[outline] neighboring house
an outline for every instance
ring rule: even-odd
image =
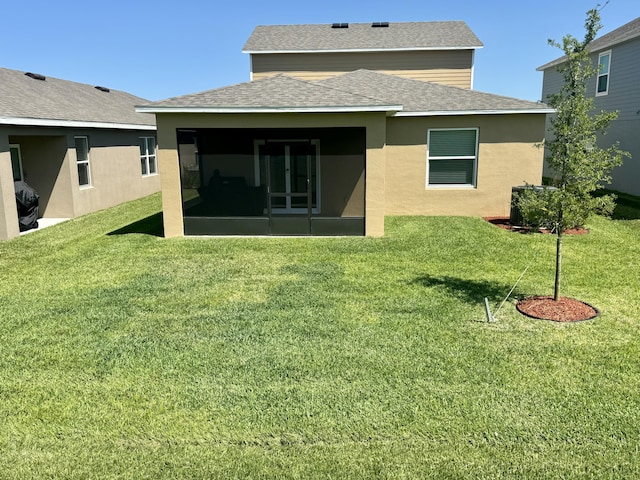
[[[8,239],[19,235],[18,217],[13,180],[23,180],[38,192],[40,217],[71,218],[102,209],[159,191],[160,183],[156,162],[156,128],[153,116],[135,112],[134,105],[147,101],[124,92],[47,77],[37,74],[0,68],[0,239]]]
[[[630,152],[632,158],[625,158],[623,165],[614,169],[611,188],[634,195],[640,195],[640,84],[638,77],[640,70],[640,17],[590,43],[589,50],[593,64],[599,67],[597,74],[590,82],[587,87],[588,94],[594,97],[594,111],[619,111],[618,117],[609,126],[607,135],[598,140],[601,146],[606,148],[618,140],[622,149]],[[542,98],[546,99],[551,94],[559,92],[563,85],[563,78],[556,68],[565,61],[565,57],[561,57],[536,69],[544,72],[542,94]],[[545,175],[553,174],[545,168]]]
[[[165,236],[232,234],[263,235],[384,235],[384,215],[453,215],[508,216],[512,186],[541,181],[543,151],[535,146],[543,139],[546,114],[552,111],[543,104],[472,91],[473,59],[480,42],[463,22],[386,23],[257,27],[243,49],[251,54],[253,81],[139,106],[137,111],[156,114],[162,183]]]

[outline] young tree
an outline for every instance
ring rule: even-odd
[[[546,162],[554,174],[556,189],[526,189],[519,195],[518,204],[525,220],[551,229],[557,235],[554,301],[559,299],[562,258],[562,245],[563,233],[568,229],[584,225],[589,215],[595,213],[610,214],[615,206],[615,197],[611,195],[596,197],[592,193],[604,184],[611,183],[610,170],[622,163],[622,158],[629,155],[620,149],[618,143],[604,149],[597,146],[597,135],[604,135],[611,121],[617,117],[617,112],[605,112],[593,113],[593,98],[587,96],[587,82],[598,72],[589,57],[589,46],[601,27],[598,9],[590,9],[585,23],[586,35],[581,42],[570,35],[564,36],[561,44],[549,39],[549,44],[563,50],[567,60],[557,68],[564,78],[564,85],[559,92],[548,97],[547,102],[556,112],[550,122],[551,138],[546,142],[547,152]]]

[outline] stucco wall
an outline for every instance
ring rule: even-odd
[[[17,214],[17,207],[16,203],[10,152],[9,151],[9,144],[7,135],[3,133],[3,129],[0,127],[0,240],[5,240],[19,235],[19,228]]]
[[[76,216],[106,208],[128,201],[152,194],[160,189],[160,179],[159,175],[142,176],[141,171],[140,159],[139,138],[143,136],[154,136],[154,132],[145,133],[135,132],[122,132],[102,131],[89,134],[91,181],[91,186],[75,189],[76,201]],[[69,153],[72,179],[77,186],[77,173],[74,141],[71,135]]]
[[[357,172],[353,172],[356,183],[365,189],[366,236],[378,236],[384,234],[384,215],[442,215],[509,216],[511,188],[526,183],[541,184],[543,150],[537,146],[544,137],[545,115],[486,115],[472,116],[387,118],[382,114],[300,115],[210,115],[160,114],[157,119],[160,163],[163,186],[163,202],[166,236],[183,236],[181,189],[176,140],[176,129],[221,128],[310,128],[350,126],[366,127],[366,165],[364,178],[357,178]],[[429,128],[478,128],[479,136],[477,183],[475,187],[445,188],[426,188],[427,149],[427,133]],[[358,213],[362,207],[356,203],[348,207]]]
[[[487,115],[481,116],[408,118],[390,118],[388,122],[386,166],[386,215],[459,215],[482,216],[509,216],[511,188],[524,183],[539,184],[541,179],[543,156],[543,149],[536,146],[544,137],[545,115]],[[477,180],[476,187],[426,187],[427,157],[427,131],[431,128],[479,128],[479,140]]]
[[[35,189],[40,196],[39,207],[40,216],[54,218],[69,218],[74,217],[74,203],[72,183],[69,173],[69,165],[67,153],[67,139],[65,135],[30,135],[28,136],[11,136],[12,142],[20,145],[25,181]]]
[[[19,233],[13,228],[14,220],[7,221],[5,217],[14,215],[17,229],[17,214],[14,206],[5,207],[14,194],[12,181],[9,189],[4,178],[12,179],[10,157],[8,151],[8,144],[19,144],[25,179],[40,194],[40,215],[46,217],[74,217],[109,207],[157,192],[160,188],[160,175],[142,176],[140,162],[139,136],[155,136],[155,130],[144,131],[29,127],[9,126],[0,129],[0,172],[3,178],[0,190],[0,239],[12,238]],[[87,136],[89,140],[89,153],[92,185],[88,187],[79,187],[78,180],[74,136]]]

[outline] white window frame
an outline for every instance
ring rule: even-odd
[[[88,136],[74,136],[74,147],[76,151],[76,163],[78,168],[81,165],[86,165],[87,179],[88,182],[85,184],[80,184],[80,175],[78,171],[78,184],[81,189],[86,188],[92,187],[92,180],[90,158],[90,148],[89,143]],[[79,139],[84,139],[85,144],[86,146],[87,158],[81,160],[78,156],[78,150],[76,144]]]
[[[11,156],[11,151],[12,149],[17,151],[17,155],[19,171],[20,176],[19,180],[22,181],[24,180],[24,175],[21,152],[19,144],[9,144],[10,154]],[[12,172],[13,170],[13,161],[12,163]]]
[[[478,155],[479,145],[479,127],[460,127],[458,128],[438,128],[428,129],[427,134],[427,151],[426,174],[426,189],[453,188],[477,188]],[[475,147],[474,156],[461,156],[457,157],[445,156],[430,156],[431,132],[438,131],[468,131],[470,130],[475,132]],[[472,180],[472,184],[430,184],[429,174],[430,170],[430,160],[474,160],[473,165]]]
[[[146,169],[146,173],[143,171],[141,172],[143,177],[150,176],[158,175],[157,154],[157,142],[156,137],[150,136],[146,136],[144,137],[140,137],[140,147],[144,146],[144,152],[141,151],[140,154],[141,166],[143,163]],[[149,139],[153,139],[155,148],[152,154],[149,150]],[[151,165],[153,165],[153,173],[151,170]]]
[[[596,96],[603,96],[608,95],[609,88],[611,76],[610,74],[611,70],[611,62],[612,54],[611,50],[607,50],[609,51],[601,52],[598,56],[597,72],[595,89],[596,91]],[[605,73],[601,73],[601,60],[603,56],[608,56],[607,68]],[[606,76],[607,77],[605,90],[601,92],[598,91],[601,77]]]

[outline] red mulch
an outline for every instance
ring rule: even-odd
[[[521,233],[533,233],[536,231],[528,227],[517,226],[511,225],[509,217],[484,217],[484,220],[492,224],[504,229]],[[582,228],[577,228],[575,229],[570,229],[565,231],[564,234],[574,235],[585,234],[589,233],[588,229]],[[549,230],[541,229],[539,233],[543,233],[547,234],[551,233]]]
[[[598,315],[598,311],[593,307],[583,302],[567,297],[560,297],[558,301],[554,301],[552,296],[536,296],[520,300],[516,306],[517,310],[526,315],[533,318],[556,321],[557,322],[572,322],[592,319]]]
[[[554,301],[552,296],[537,296],[521,300],[517,303],[516,308],[523,314],[533,318],[539,319],[550,320],[558,322],[572,322],[592,319],[598,315],[598,311],[590,305],[577,300],[566,297],[560,297],[558,301]],[[515,226],[510,223],[509,217],[483,217],[486,221],[500,228],[520,233],[535,233],[536,231],[527,227]],[[564,234],[575,235],[580,235],[589,233],[588,229],[582,228],[566,230]],[[551,231],[542,229],[539,233],[549,234]]]

